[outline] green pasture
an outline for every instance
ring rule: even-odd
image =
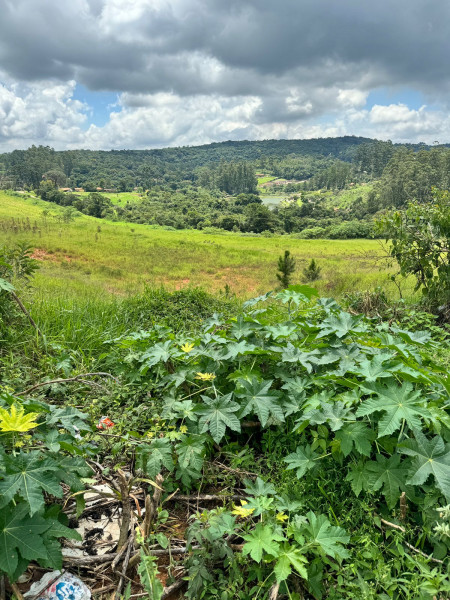
[[[258,185],[272,181],[277,179],[277,177],[273,176],[265,176],[263,177],[259,177],[257,181],[258,181]]]
[[[71,223],[64,223],[60,217],[61,209],[56,205],[39,200],[14,197],[2,192],[0,196],[0,230],[3,244],[25,241],[36,248],[35,255],[41,265],[34,282],[37,296],[92,298],[122,297],[139,292],[146,287],[164,286],[171,291],[191,286],[201,286],[209,292],[219,292],[227,286],[239,297],[246,298],[264,293],[277,285],[276,273],[278,257],[288,248],[297,260],[296,282],[300,280],[302,270],[313,257],[322,269],[322,278],[314,284],[322,294],[336,297],[346,292],[369,289],[382,285],[392,297],[398,297],[395,286],[388,279],[389,270],[383,259],[385,252],[377,240],[300,240],[286,235],[267,237],[228,233],[220,234],[207,234],[194,230],[169,231],[151,226],[110,221],[79,215]],[[406,297],[412,293],[412,283],[403,290]]]
[[[104,196],[110,199],[112,203],[118,206],[124,206],[128,203],[139,203],[142,199],[143,195],[136,192],[123,192],[113,193],[103,192],[99,192]],[[76,195],[84,197],[89,195],[92,192],[77,192]]]

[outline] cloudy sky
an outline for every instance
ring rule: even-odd
[[[197,144],[234,139],[300,138],[345,135],[360,135],[400,141],[450,142],[450,2],[444,0],[207,0],[0,0],[0,152],[45,143],[56,148],[145,148]]]

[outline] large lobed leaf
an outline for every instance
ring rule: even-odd
[[[378,411],[385,413],[380,420],[378,424],[378,437],[382,437],[390,434],[399,429],[403,420],[412,428],[420,428],[421,424],[421,417],[431,416],[429,412],[423,405],[424,401],[420,391],[413,391],[413,387],[411,383],[406,383],[401,386],[397,386],[394,382],[386,386],[376,384],[369,386],[363,386],[363,390],[369,393],[375,393],[377,397],[372,397],[364,400],[358,409],[356,415],[359,416],[366,416]]]
[[[421,485],[427,480],[430,475],[433,475],[437,486],[445,496],[447,501],[450,501],[450,449],[445,444],[443,440],[440,436],[436,436],[429,441],[421,431],[415,429],[414,434],[415,439],[407,439],[398,446],[399,451],[412,457],[413,459],[407,483],[413,485]]]

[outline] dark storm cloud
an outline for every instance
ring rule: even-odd
[[[14,77],[25,81],[53,78],[64,80],[73,78],[91,88],[139,93],[169,91],[184,95],[218,93],[232,96],[254,94],[271,97],[276,86],[305,85],[313,78],[315,85],[360,85],[366,75],[366,88],[375,85],[412,85],[431,92],[450,81],[450,3],[446,0],[405,0],[368,2],[359,0],[229,0],[175,0],[165,2],[157,0],[70,0],[0,0],[0,67]]]

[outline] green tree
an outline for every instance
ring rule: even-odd
[[[65,186],[67,182],[67,178],[65,174],[62,170],[56,169],[52,169],[43,174],[43,178],[48,181],[52,181],[55,187],[61,187]]]
[[[292,275],[295,271],[296,267],[296,263],[295,258],[290,255],[290,251],[286,249],[284,256],[280,256],[278,260],[278,269],[279,273],[276,274],[277,278],[279,280],[281,288],[286,289],[290,284]]]
[[[315,260],[316,259],[311,259],[311,261],[309,265],[304,269],[303,270],[303,278],[305,282],[311,282],[316,280],[320,278],[320,275],[321,269],[317,264]]]
[[[398,263],[401,276],[415,275],[416,281],[416,290],[421,288],[428,306],[446,320],[450,320],[450,192],[433,189],[432,193],[433,201],[429,203],[410,202],[406,210],[388,211],[377,223],[379,230],[390,244],[389,253]]]

